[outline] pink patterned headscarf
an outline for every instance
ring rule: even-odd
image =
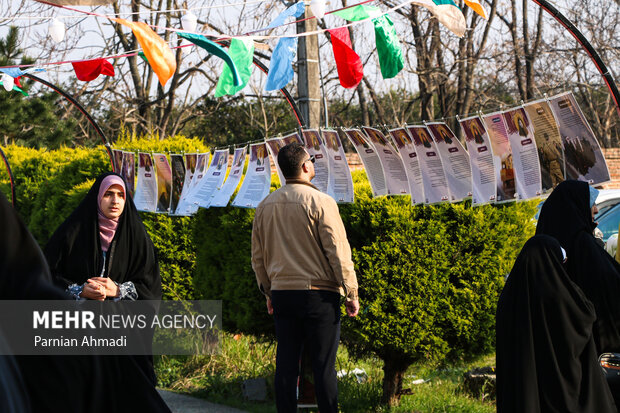
[[[99,190],[97,200],[99,231],[102,249],[106,253],[114,237],[116,229],[118,225],[118,219],[111,219],[106,217],[101,210],[100,205],[105,192],[113,185],[119,185],[123,188],[123,192],[126,193],[125,183],[122,178],[116,175],[107,175],[102,181]]]

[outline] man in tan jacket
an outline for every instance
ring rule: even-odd
[[[313,160],[301,144],[293,143],[282,148],[278,155],[278,163],[287,183],[265,198],[257,207],[252,230],[252,262],[259,288],[266,295],[268,312],[274,316],[278,344],[276,360],[275,391],[278,412],[297,412],[296,388],[302,346],[311,356],[318,406],[321,413],[338,412],[335,363],[340,334],[340,294],[346,296],[345,308],[351,318],[357,315],[359,308],[357,291],[358,287],[349,245],[337,205],[331,197],[321,192],[310,183],[315,174]]]

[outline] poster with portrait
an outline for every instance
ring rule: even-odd
[[[230,199],[237,187],[241,179],[246,158],[247,145],[235,149],[231,166],[226,180],[222,186],[214,192],[210,203],[210,207],[223,207],[227,206]]]
[[[121,174],[123,162],[123,151],[121,150],[113,149],[112,151],[113,163],[114,171],[119,174]]]
[[[424,203],[424,191],[422,173],[420,169],[419,159],[415,147],[413,140],[405,128],[396,128],[389,131],[391,137],[403,162],[407,177],[412,204],[413,205]]]
[[[151,154],[139,152],[138,157],[138,166],[137,185],[135,193],[134,200],[137,210],[148,212],[155,212],[157,205],[157,194],[158,190],[156,174]]]
[[[173,215],[175,214],[181,198],[181,194],[183,189],[183,184],[185,180],[185,176],[186,170],[184,162],[183,155],[179,154],[171,154],[170,158],[172,173],[172,192],[170,208],[170,214]]]
[[[350,203],[354,202],[354,192],[352,178],[343,146],[336,130],[322,129],[322,134],[326,150],[329,163],[329,173],[328,194],[334,198],[337,203]]]
[[[451,201],[457,202],[466,198],[472,196],[472,185],[471,170],[469,156],[458,139],[446,123],[442,122],[434,122],[425,124],[434,138],[442,163],[451,195]]]
[[[292,143],[299,143],[303,145],[304,143],[303,141],[297,132],[295,132],[280,138],[270,138],[265,141],[266,144],[276,169],[280,182],[280,186],[283,186],[285,183],[285,179],[281,171],[277,162],[277,157],[280,149],[286,145]]]
[[[516,177],[517,191],[516,196],[518,200],[524,200],[539,197],[542,193],[542,185],[537,147],[535,142],[532,124],[523,108],[517,108],[503,112],[503,117],[513,156],[513,163]]]
[[[552,97],[549,102],[558,125],[563,145],[566,169],[565,174],[567,179],[574,179],[586,181],[591,185],[597,185],[609,182],[610,178],[608,167],[604,158],[599,144],[586,119],[571,92],[567,92]]]
[[[329,184],[329,176],[330,172],[329,167],[329,162],[326,149],[318,130],[310,129],[301,131],[305,142],[305,148],[308,154],[315,157],[315,161],[314,165],[315,175],[311,182],[314,185],[322,192],[326,193],[330,193]]]
[[[532,122],[539,160],[541,175],[541,182],[543,193],[550,193],[559,183],[563,181],[565,176],[564,167],[565,162],[562,142],[557,124],[552,111],[547,101],[543,99],[523,105],[530,121]]]
[[[431,204],[448,201],[451,199],[448,185],[441,159],[438,154],[438,151],[428,129],[424,126],[408,126],[407,130],[413,140],[420,165],[424,190],[424,203]]]
[[[250,145],[250,156],[245,176],[239,190],[232,203],[232,206],[247,208],[256,208],[261,201],[269,194],[271,183],[271,171],[267,147],[268,146],[264,143]]]
[[[459,120],[460,125],[465,137],[466,144],[470,159],[473,191],[472,192],[472,205],[476,206],[485,204],[495,202],[497,195],[497,186],[494,161],[491,143],[487,132],[481,119],[477,116],[471,117]]]
[[[370,142],[365,134],[359,129],[346,129],[344,132],[356,150],[363,164],[373,192],[373,196],[378,196],[387,195],[388,191],[385,177],[382,165],[378,155],[375,150],[374,146]]]
[[[497,188],[496,191],[497,195],[496,202],[503,202],[514,201],[516,198],[516,183],[512,152],[505,125],[501,112],[497,112],[482,116],[483,122],[489,138],[492,148]]]
[[[157,153],[153,155],[157,176],[157,183],[158,187],[157,194],[157,203],[156,212],[161,213],[169,213],[172,184],[172,171],[168,160],[165,154]]]
[[[133,197],[135,192],[135,154],[132,152],[123,152],[122,168],[120,174],[125,180],[127,186],[127,190],[129,194]]]
[[[409,184],[407,180],[407,175],[402,160],[388,139],[380,130],[369,127],[362,128],[366,134],[376,150],[383,168],[385,177],[388,195],[404,195],[409,194]]]
[[[192,195],[191,202],[199,207],[208,208],[213,194],[217,189],[221,187],[226,176],[229,153],[229,149],[224,149],[222,150],[216,150],[213,155],[211,163],[200,183]]]

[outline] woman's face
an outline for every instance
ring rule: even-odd
[[[105,216],[110,219],[115,219],[119,217],[122,213],[124,209],[125,201],[125,194],[122,186],[116,184],[109,187],[104,194],[101,200],[100,205],[100,209]]]

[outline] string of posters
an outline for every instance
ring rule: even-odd
[[[138,152],[136,185],[136,153],[113,149],[115,169],[126,179],[138,210],[184,216],[192,215],[202,208],[233,206],[253,209],[269,194],[271,183],[270,155],[273,160],[281,182],[285,181],[276,161],[279,149],[292,141],[303,144],[309,154],[314,156],[316,175],[312,182],[318,189],[330,195],[339,203],[352,203],[354,199],[353,183],[341,139],[349,139],[361,159],[375,196],[410,195],[412,205],[445,202],[458,202],[471,197],[473,205],[525,200],[544,196],[565,179],[579,179],[594,185],[609,182],[610,174],[600,147],[572,93],[568,92],[506,110],[459,119],[466,146],[462,144],[445,122],[431,122],[382,130],[370,127],[343,129],[307,129],[263,142],[236,147],[231,158],[228,148],[205,153],[170,154]],[[249,159],[244,177],[244,168],[249,151]]]

